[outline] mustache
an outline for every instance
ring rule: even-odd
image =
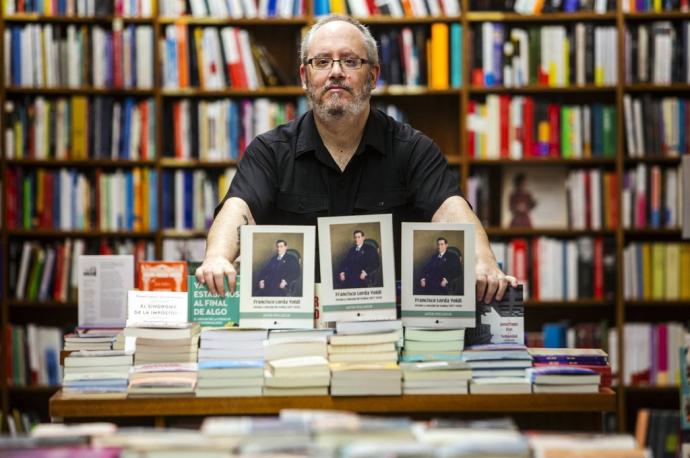
[[[328,91],[332,89],[341,89],[351,93],[353,92],[353,88],[352,87],[348,85],[335,83],[336,84],[330,84],[323,88],[321,92],[324,94]]]

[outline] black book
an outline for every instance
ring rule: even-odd
[[[164,104],[162,116],[162,120],[164,128],[162,137],[163,145],[163,152],[162,156],[167,157],[175,157],[174,131],[175,125],[174,127],[173,104],[175,103],[179,103],[179,101],[171,101]]]
[[[426,48],[426,44],[428,37],[425,28],[419,27],[414,30],[414,45],[418,52],[419,64],[419,84],[425,87],[428,83],[428,66]],[[448,61],[450,63],[450,57]]]
[[[566,27],[566,36],[569,43],[569,67],[571,70],[569,73],[569,79],[568,84],[576,84],[576,70],[577,66],[576,59],[576,52],[575,31],[574,27]]]
[[[103,154],[105,158],[110,158],[111,155],[113,138],[112,132],[114,99],[111,97],[104,97],[103,99],[102,128],[102,142]]]
[[[100,0],[94,2],[95,6],[95,16],[97,17],[108,16],[112,16],[114,13],[114,1],[110,0]]]
[[[592,298],[593,294],[594,266],[593,267],[594,253],[593,239],[589,237],[581,237],[577,239],[578,255],[578,298]]]
[[[473,47],[473,56],[474,60],[473,69],[483,70],[483,48],[482,33],[481,28],[478,23],[475,28],[474,27],[472,31]]]
[[[102,142],[103,126],[102,122],[103,106],[103,102],[102,97],[97,96],[92,99],[91,109],[89,113],[89,132],[93,133],[89,137],[89,141],[91,144],[89,150],[91,157],[98,159],[103,159],[103,146]]]
[[[615,299],[616,289],[616,250],[615,239],[609,237],[604,239],[603,246],[603,260],[604,282],[604,298],[607,300],[611,300]]]
[[[585,25],[585,81],[590,84],[594,82],[594,27],[590,22]]]
[[[15,292],[17,280],[22,249],[22,243],[15,241],[10,243],[8,253],[9,257],[8,268],[8,297],[15,297]]]
[[[626,38],[625,42],[630,45],[629,53],[627,57],[629,59],[630,79],[632,83],[638,83],[639,76],[637,73],[638,60],[638,56],[639,48],[637,40],[637,32],[635,27],[631,29],[626,30]]]
[[[196,36],[194,32],[191,28],[188,28],[187,33],[188,56],[189,56],[188,62],[189,72],[189,85],[192,87],[200,87],[200,70],[198,67],[198,58],[196,50]],[[203,43],[200,43],[201,47],[203,47]]]
[[[383,33],[379,38],[380,48],[380,63],[381,67],[380,84],[384,85],[390,84],[390,79],[391,75],[390,70],[391,52],[391,48],[390,39],[387,34]]]
[[[400,36],[397,31],[391,31],[390,34],[390,50],[391,48],[389,66],[390,70],[389,75],[390,75],[389,84],[402,84],[404,80],[403,74],[403,70],[401,66],[402,58],[401,60]]]
[[[198,159],[199,157],[199,116],[198,103],[199,103],[197,99],[190,99],[188,106],[189,111],[188,114],[190,122],[190,153],[191,158]]]

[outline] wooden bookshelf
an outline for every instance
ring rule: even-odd
[[[609,236],[615,235],[615,231],[610,229],[594,230],[578,230],[563,228],[513,228],[487,227],[486,231],[489,236],[496,237],[534,237],[539,236],[562,237],[571,237],[604,235]]]
[[[468,93],[475,94],[491,94],[495,93],[502,94],[570,94],[595,93],[615,93],[617,86],[598,86],[594,85],[578,86],[537,86],[527,85],[529,86],[507,87],[502,86],[498,87],[491,87],[471,86]]]
[[[102,400],[75,400],[63,399],[61,391],[51,397],[49,405],[51,417],[65,420],[81,418],[94,418],[156,417],[156,424],[164,424],[167,417],[221,415],[274,415],[285,409],[313,409],[342,410],[368,414],[404,414],[411,415],[428,414],[487,413],[491,414],[555,412],[572,413],[594,413],[613,412],[616,408],[616,396],[612,390],[603,389],[600,394],[591,394],[455,395],[420,395],[353,397],[314,396],[308,397],[201,398],[150,398]]]
[[[531,157],[517,160],[505,158],[499,159],[492,159],[472,158],[468,159],[468,165],[487,166],[514,166],[527,164],[531,166],[556,166],[561,165],[581,167],[587,167],[606,166],[611,167],[616,165],[615,158],[606,158],[602,157],[594,158],[571,158]]]
[[[600,14],[580,12],[572,13],[546,13],[538,15],[524,15],[516,13],[485,11],[479,11],[475,12],[467,12],[467,22],[485,22],[489,21],[529,23],[552,22],[607,21],[614,21],[616,18],[616,13],[610,12]]]

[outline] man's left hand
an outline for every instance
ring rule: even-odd
[[[284,289],[287,285],[287,281],[284,279],[282,279],[279,284],[279,288]]]
[[[518,283],[516,278],[512,276],[506,275],[499,269],[496,263],[493,259],[490,260],[478,259],[476,265],[476,297],[477,301],[483,300],[487,304],[491,303],[494,297],[498,300],[502,300],[508,285],[509,284],[516,288]]]
[[[363,269],[360,274],[360,280],[365,280],[367,276],[367,274]]]

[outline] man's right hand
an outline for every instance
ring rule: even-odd
[[[201,266],[196,270],[195,274],[197,281],[207,285],[209,291],[213,294],[224,296],[226,293],[224,286],[224,278],[227,277],[229,285],[230,293],[234,293],[236,285],[236,277],[237,273],[233,265],[226,257],[219,256],[205,258]]]

